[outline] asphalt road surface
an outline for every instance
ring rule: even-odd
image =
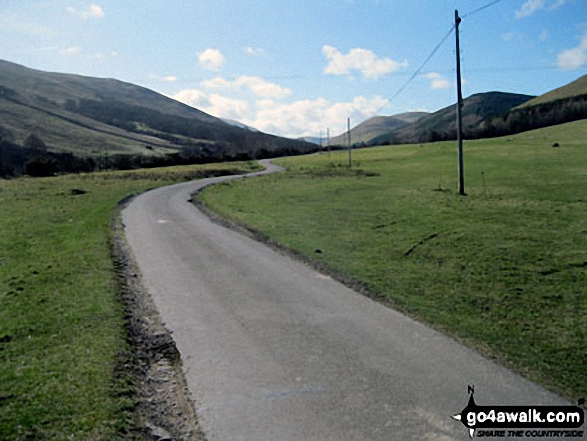
[[[126,235],[142,274],[145,287],[152,296],[164,322],[173,335],[182,357],[187,381],[204,432],[208,440],[281,441],[320,440],[469,440],[466,428],[450,416],[462,411],[468,401],[467,385],[475,385],[475,399],[478,405],[541,405],[569,404],[556,396],[435,331],[363,296],[322,274],[253,240],[212,222],[189,202],[190,195],[201,187],[227,178],[214,178],[166,187],[148,192],[134,199],[123,212]]]

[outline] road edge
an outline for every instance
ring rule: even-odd
[[[180,354],[171,334],[165,326],[148,291],[143,287],[141,274],[125,236],[121,212],[135,196],[129,196],[119,202],[112,221],[110,243],[110,255],[113,263],[118,299],[123,308],[124,318],[123,326],[128,349],[118,357],[114,371],[115,381],[115,393],[124,394],[134,403],[131,413],[131,421],[128,421],[131,439],[156,441],[171,440],[185,440],[206,441],[206,437],[200,428],[194,404],[189,395]]]

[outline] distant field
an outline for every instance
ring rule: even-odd
[[[128,397],[114,380],[114,365],[118,355],[126,350],[122,307],[119,303],[109,248],[110,228],[118,201],[126,196],[153,187],[199,177],[204,173],[220,174],[239,170],[244,172],[259,168],[255,163],[227,163],[120,172],[111,172],[38,179],[24,178],[12,180],[0,180],[0,275],[0,439],[6,440],[41,439],[61,440],[120,439],[134,417],[132,395]],[[71,189],[84,190],[86,194],[76,194]]]
[[[458,197],[456,146],[454,142],[367,149],[353,152],[353,169],[347,169],[347,152],[325,153],[277,161],[290,169],[287,173],[235,181],[206,189],[200,198],[219,214],[248,226],[315,261],[325,263],[335,273],[348,275],[365,285],[375,295],[403,311],[502,361],[525,375],[572,399],[587,395],[587,175],[587,121],[582,121],[498,139],[465,142],[466,197]]]

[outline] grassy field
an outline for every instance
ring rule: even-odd
[[[377,148],[353,152],[353,168],[348,170],[346,152],[326,153],[277,161],[289,169],[287,173],[235,181],[207,189],[200,197],[209,207],[224,216],[248,226],[315,261],[327,264],[335,273],[348,275],[367,286],[370,291],[395,307],[502,361],[525,375],[570,398],[587,397],[587,168],[587,120],[499,139],[465,142],[466,197],[458,197],[456,142]]]
[[[119,199],[152,187],[198,177],[205,173],[219,174],[237,170],[248,171],[259,166],[252,163],[176,167],[128,172],[111,172],[37,179],[0,180],[0,352],[0,436],[2,440],[47,439],[64,440],[115,439],[128,428],[128,418],[132,419],[133,400],[120,391],[114,377],[114,367],[118,356],[126,350],[122,307],[117,298],[117,289],[109,249],[110,227]],[[84,190],[86,194],[73,194],[72,189]]]

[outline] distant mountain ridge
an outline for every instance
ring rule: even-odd
[[[421,118],[429,114],[428,112],[407,112],[389,116],[377,116],[369,119],[351,129],[351,141],[353,144],[362,143],[368,144],[372,139],[415,122]],[[330,140],[330,145],[346,145],[348,142],[348,131]]]
[[[452,105],[428,115],[413,123],[392,131],[371,141],[371,145],[394,143],[412,143],[431,142],[452,139],[456,139],[457,124],[456,119],[455,105]],[[473,95],[463,100],[462,114],[463,132],[468,137],[482,121],[503,115],[510,109],[523,103],[533,98],[533,96],[500,92],[488,92]]]

